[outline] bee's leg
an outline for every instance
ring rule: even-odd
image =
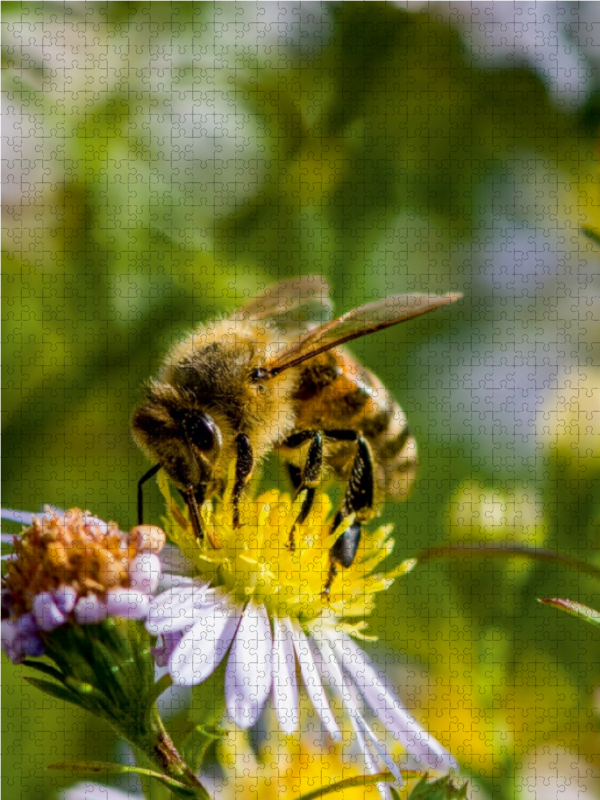
[[[190,486],[186,494],[182,494],[187,503],[189,509],[193,532],[195,537],[200,544],[204,539],[204,532],[201,520],[200,509],[204,501],[204,490],[194,490],[194,487]]]
[[[237,529],[240,525],[239,514],[239,500],[243,490],[252,472],[254,461],[252,449],[247,434],[239,434],[236,438],[237,455],[235,469],[235,478],[232,496],[233,512],[233,527]]]
[[[298,467],[293,464],[289,463],[287,465],[288,473],[296,496],[302,484],[302,470]]]
[[[137,489],[137,503],[138,525],[143,525],[143,485],[156,474],[161,468],[162,464],[157,464],[147,471],[138,482]]]
[[[371,451],[365,439],[361,434],[351,430],[333,430],[324,432],[326,437],[339,441],[357,441],[357,451],[353,462],[352,469],[345,496],[341,507],[336,514],[332,528],[332,533],[349,514],[356,513],[357,519],[336,540],[330,551],[330,564],[328,577],[322,594],[324,599],[328,599],[331,586],[340,566],[346,568],[352,565],[360,542],[361,534],[361,523],[369,516],[374,504],[374,467]]]
[[[293,482],[301,475],[300,479],[296,487],[296,495],[306,489],[306,494],[299,513],[290,531],[288,539],[288,548],[292,553],[295,549],[295,533],[296,527],[304,522],[311,510],[316,492],[316,487],[321,479],[323,460],[323,434],[317,431],[302,431],[289,437],[283,442],[283,446],[294,449],[312,439],[302,473],[295,466],[293,473],[290,465],[288,465]]]
[[[328,576],[322,592],[322,597],[325,601],[329,600],[331,586],[338,572],[338,565],[346,568],[352,565],[360,542],[362,529],[361,523],[353,522],[336,541],[330,550],[329,557],[329,567]]]
[[[332,527],[332,531],[336,529],[344,518],[352,513],[356,513],[361,520],[368,516],[374,504],[374,467],[372,453],[364,437],[358,432],[351,430],[325,430],[324,434],[326,438],[341,442],[356,442],[357,448],[346,492],[340,509],[336,515]]]

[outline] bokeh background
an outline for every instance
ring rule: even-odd
[[[598,123],[600,119],[600,5],[596,3],[24,3],[3,3],[3,505],[36,511],[45,503],[84,507],[125,527],[135,522],[135,483],[148,465],[131,440],[128,421],[144,380],[156,371],[164,350],[196,324],[230,309],[280,277],[316,273],[328,276],[339,312],[390,293],[462,291],[465,299],[451,308],[357,342],[352,350],[384,380],[408,414],[420,448],[420,478],[408,503],[386,506],[382,516],[398,532],[394,563],[434,544],[500,543],[553,548],[597,564],[600,544],[600,326]],[[536,602],[539,597],[566,597],[598,607],[598,583],[558,564],[453,557],[417,568],[383,597],[373,621],[373,657],[385,658],[396,686],[416,715],[461,761],[474,797],[499,799],[599,797],[599,631]],[[22,680],[28,670],[3,662],[3,783],[10,798],[50,797],[71,778],[43,771],[46,764],[67,757],[113,760],[120,746],[98,721],[38,694]],[[267,466],[265,482],[284,478],[275,461]],[[159,494],[152,489],[152,514],[160,515]]]

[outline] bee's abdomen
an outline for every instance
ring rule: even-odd
[[[339,348],[312,359],[303,369],[299,389],[296,397],[299,401],[298,427],[325,430],[329,428],[357,430],[365,436],[373,453],[375,464],[376,490],[379,502],[386,497],[396,500],[406,499],[416,475],[417,459],[416,444],[401,408],[379,379],[369,370],[355,361],[345,350]],[[354,452],[354,445],[339,444],[333,446],[328,460],[337,478],[348,480]]]
[[[373,393],[373,402],[366,407],[361,427],[373,451],[377,469],[381,492],[386,497],[396,500],[405,499],[409,493],[416,474],[417,462],[417,454],[416,443],[402,409],[375,375],[369,372],[366,377],[370,388]]]

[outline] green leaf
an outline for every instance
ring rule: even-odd
[[[46,675],[55,679],[60,683],[63,683],[64,679],[64,675],[58,670],[44,663],[27,659],[22,662],[23,665],[39,671]]]
[[[101,712],[104,716],[107,710],[108,702],[107,698],[102,693],[89,683],[83,682],[67,676],[65,680],[65,685],[80,697],[79,704],[83,707],[95,713]]]
[[[460,787],[455,786],[450,776],[446,776],[429,782],[425,775],[414,788],[409,796],[408,800],[464,800],[467,796],[467,782]]]
[[[228,730],[215,725],[197,725],[191,731],[186,738],[182,748],[182,755],[184,759],[191,767],[195,773],[199,770],[207,750],[215,740],[228,735]]]
[[[589,226],[582,226],[581,230],[585,235],[597,245],[600,246],[600,231],[597,230]]]
[[[118,764],[110,762],[58,762],[47,767],[47,769],[57,770],[71,772],[79,772],[97,774],[97,773],[128,774],[132,773],[150,777],[169,787],[173,787],[185,791],[189,791],[190,797],[194,797],[194,793],[182,783],[160,773],[148,769],[127,765]]]
[[[586,606],[580,603],[566,599],[556,598],[549,598],[545,599],[539,599],[540,603],[551,606],[564,611],[572,615],[580,618],[596,626],[600,626],[600,612]]]
[[[152,702],[155,702],[161,694],[162,694],[173,685],[172,676],[166,673],[154,684],[152,691],[150,695]]]
[[[351,788],[374,785],[380,783],[394,782],[396,779],[390,772],[384,772],[374,775],[367,775],[352,777],[324,787],[322,787],[298,797],[297,800],[316,800],[327,795],[335,793]]]
[[[49,681],[30,677],[26,677],[25,680],[30,684],[43,692],[52,696],[60,700],[68,702],[85,709],[86,707],[76,695],[60,685]]]

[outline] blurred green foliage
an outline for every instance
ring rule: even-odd
[[[598,228],[592,103],[574,110],[550,96],[542,71],[475,60],[459,30],[442,17],[382,2],[311,5],[299,27],[290,23],[291,4],[279,4],[270,28],[262,18],[269,6],[202,3],[28,3],[3,3],[5,127],[14,155],[6,164],[3,225],[4,505],[36,511],[43,503],[84,507],[125,527],[135,522],[135,483],[148,465],[131,440],[128,420],[141,388],[172,342],[202,320],[221,314],[279,277],[316,272],[328,276],[340,311],[390,293],[463,291],[460,305],[358,342],[354,350],[389,386],[408,413],[420,447],[420,478],[409,502],[383,511],[398,533],[397,560],[450,537],[463,524],[462,537],[495,541],[497,526],[448,519],[466,486],[473,504],[502,494],[507,541],[525,517],[537,516],[535,544],[558,547],[581,559],[598,559],[598,461],[560,450],[561,429],[549,408],[551,390],[568,382],[574,368],[598,362],[597,249],[579,227]],[[417,716],[450,748],[490,798],[518,797],[522,765],[541,746],[588,755],[598,752],[598,730],[591,692],[598,682],[599,640],[594,629],[535,602],[536,597],[564,596],[598,608],[592,579],[545,565],[455,560],[415,570],[392,591],[373,622],[374,631],[411,659],[397,681]],[[56,780],[42,771],[48,761],[84,758],[109,761],[113,738],[100,722],[43,698],[20,680],[25,670],[4,665],[4,784],[11,797],[49,797]],[[275,461],[266,467],[267,480],[282,478]],[[160,512],[158,492],[153,491],[153,515]],[[519,396],[525,378],[533,394]]]

